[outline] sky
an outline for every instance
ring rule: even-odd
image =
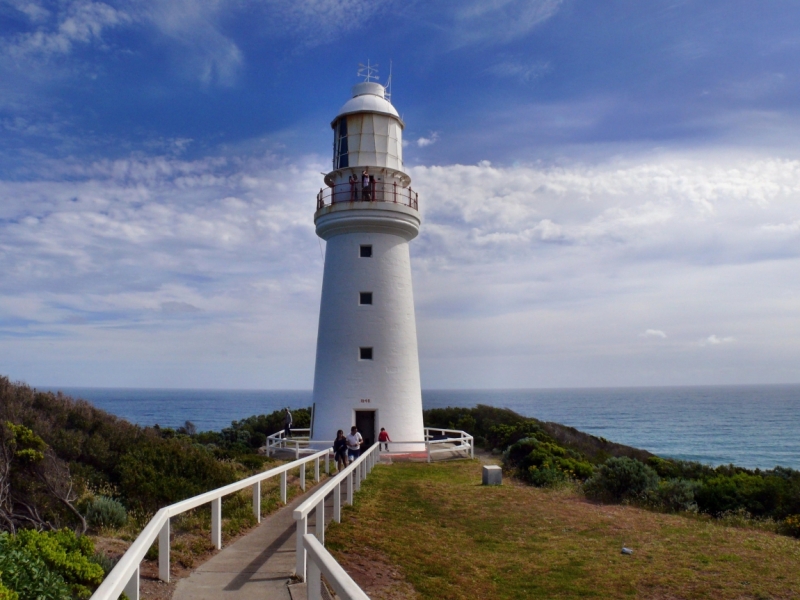
[[[315,196],[331,166],[331,120],[350,95],[360,61],[378,63],[382,83],[392,65],[392,101],[404,119],[404,164],[420,197],[422,232],[410,245],[423,388],[522,388],[800,383],[800,5],[789,0],[717,1],[464,0],[459,2],[371,0],[0,0],[0,374],[38,386],[311,389],[325,245],[314,233]]]

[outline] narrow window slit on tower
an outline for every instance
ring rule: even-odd
[[[360,360],[373,360],[373,347],[360,347]]]
[[[373,296],[372,292],[360,292],[359,297],[359,305],[373,305]]]
[[[360,248],[360,257],[366,258],[371,257],[372,257],[372,245],[361,245]]]

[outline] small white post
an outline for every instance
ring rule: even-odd
[[[363,464],[359,463],[354,470],[355,481],[354,482],[354,487],[355,491],[359,491],[361,486],[361,470]]]
[[[321,572],[319,567],[313,559],[308,563],[307,570],[308,575],[307,580],[307,596],[308,600],[322,600],[321,585],[322,587]]]
[[[470,454],[472,459],[474,459],[474,437],[470,437],[469,439],[470,447]]]
[[[261,482],[259,481],[253,485],[252,489],[253,499],[252,497],[253,507],[253,512],[256,519],[257,523],[261,523]]]
[[[315,460],[314,469],[314,474],[315,482],[319,482],[320,480],[320,460],[318,456]]]
[[[137,565],[130,578],[123,590],[129,600],[139,600],[140,596],[140,565]]]
[[[305,516],[297,521],[296,544],[296,570],[295,574],[300,580],[305,581],[306,577],[305,569],[306,567],[306,553],[303,541],[303,537],[307,532],[307,524],[308,518]]]
[[[287,471],[282,471],[280,478],[280,492],[281,502],[285,505],[287,502]]]
[[[159,541],[158,545],[159,549],[159,579],[167,583],[170,581],[170,521],[168,518],[159,533]]]
[[[300,485],[302,490],[305,491],[306,487],[305,476],[306,467],[306,463],[302,463],[300,466]]]
[[[355,469],[347,477],[347,501],[346,499],[348,505],[352,505],[354,496],[354,485]]]
[[[430,442],[426,442],[427,460],[428,463],[432,462],[431,461],[431,447]]]
[[[340,523],[341,521],[341,483],[338,483],[335,487],[334,491],[333,502],[333,518],[335,522]]]
[[[299,460],[300,456],[300,450],[299,441],[295,441],[295,459],[298,460]]]
[[[326,452],[325,459],[325,472],[328,476],[330,474],[330,470],[329,463],[330,463],[329,458],[329,454],[330,453]]]
[[[221,549],[222,545],[221,518],[221,498],[217,498],[211,501],[211,539],[212,543],[216,549]]]
[[[325,509],[324,507],[325,501],[324,497],[317,505],[315,510],[316,524],[316,536],[319,541],[324,544],[325,520]]]

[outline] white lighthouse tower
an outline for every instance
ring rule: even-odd
[[[387,97],[386,88],[375,81],[370,68],[365,81],[352,87],[352,98],[345,103],[331,124],[334,133],[333,170],[324,177],[326,187],[319,192],[314,218],[317,235],[327,241],[320,312],[313,396],[312,440],[331,442],[339,428],[346,432],[355,424],[366,441],[364,448],[375,442],[382,426],[396,442],[424,440],[418,352],[410,266],[409,242],[418,235],[420,224],[417,195],[410,187],[410,177],[403,171],[402,150],[403,121]]]

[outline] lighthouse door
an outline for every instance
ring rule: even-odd
[[[356,410],[356,427],[361,434],[364,440],[364,444],[361,449],[366,449],[370,447],[374,444],[376,438],[375,431],[375,411],[371,410],[368,411]]]

